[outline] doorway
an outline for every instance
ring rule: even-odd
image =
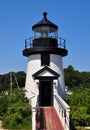
[[[54,82],[51,81],[40,81],[39,92],[39,99],[40,103],[39,101],[40,106],[53,106],[53,87],[52,83]]]

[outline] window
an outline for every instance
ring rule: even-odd
[[[50,54],[44,53],[42,53],[41,56],[41,66],[46,65],[48,65],[49,67],[50,63]]]

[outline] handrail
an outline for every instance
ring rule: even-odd
[[[55,95],[56,100],[57,98],[58,103],[62,105],[63,109],[70,109],[69,105],[57,94],[58,95]]]
[[[26,39],[25,40],[25,49],[32,48],[33,48],[33,40],[35,39],[42,38],[40,37],[35,37],[37,38],[30,37]],[[66,47],[66,40],[60,37],[55,38],[53,37],[46,37],[48,38],[52,38],[57,40],[58,42],[58,48],[62,48],[65,49]]]
[[[30,92],[34,95],[33,96],[29,98],[29,103],[31,103],[31,99],[35,97],[35,93],[32,91]]]
[[[54,97],[54,106],[59,116],[60,120],[61,120],[65,130],[69,130],[69,118],[70,108],[66,102],[57,94],[55,94]]]

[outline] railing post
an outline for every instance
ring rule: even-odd
[[[69,126],[70,128],[69,124],[70,120],[69,118],[70,110],[68,108],[66,111],[66,117],[65,122],[66,120],[66,126],[67,130],[69,130]]]
[[[60,49],[62,45],[61,42],[61,37],[60,39]]]
[[[66,40],[64,38],[64,50],[66,47]]]
[[[27,43],[25,38],[25,50],[27,47]]]

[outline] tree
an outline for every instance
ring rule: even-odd
[[[26,75],[24,71],[20,71],[16,73],[14,72],[12,72],[12,80],[13,85],[12,86],[13,88],[17,87],[17,86],[16,79],[18,83],[20,88],[24,87],[25,85],[25,81]],[[9,72],[9,73],[1,75],[0,76],[0,92],[10,89],[10,74],[11,72]]]
[[[73,90],[73,94],[68,96],[67,101],[71,108],[70,117],[71,117],[71,121],[72,125],[78,126],[76,125],[81,126],[89,126],[90,124],[90,104],[89,106],[90,102],[90,93],[89,95],[90,91],[90,88],[85,88],[85,86],[82,90],[82,88],[74,88]]]
[[[2,121],[3,119],[3,124],[2,124],[4,128],[9,129],[27,129],[31,130],[31,105],[30,106],[29,101],[25,96],[25,91],[22,89],[14,89],[12,94],[11,96],[10,92],[4,92],[0,94],[0,117]]]
[[[79,87],[84,87],[88,86],[89,88],[90,84],[90,72],[80,72],[76,70],[74,70],[74,67],[70,65],[68,67],[64,69],[65,80],[66,86],[70,87],[68,88],[73,88],[78,86]]]

